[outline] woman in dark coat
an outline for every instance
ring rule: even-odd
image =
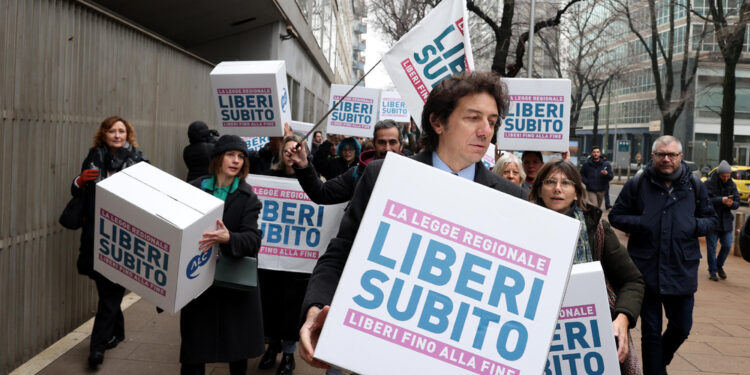
[[[264,331],[269,345],[259,364],[259,369],[271,369],[276,363],[277,355],[282,352],[282,358],[276,373],[278,375],[292,375],[295,367],[294,355],[299,337],[299,318],[301,314],[301,306],[310,276],[308,273],[290,272],[273,270],[259,269],[259,280],[263,310]],[[272,176],[290,178],[296,178],[292,160],[288,155],[301,140],[298,136],[293,135],[285,137],[282,141],[278,163],[272,166],[267,174]]]
[[[94,248],[95,193],[95,183],[141,161],[147,161],[137,146],[136,135],[132,125],[120,117],[114,116],[105,119],[101,124],[93,140],[93,145],[82,164],[81,173],[73,182],[71,188],[72,195],[82,198],[84,206],[83,213],[83,222],[77,266],[79,274],[85,275],[95,281],[99,300],[90,342],[90,354],[88,358],[89,365],[94,368],[103,362],[105,350],[113,348],[125,338],[123,313],[120,306],[124,293],[124,287],[112,282],[93,270]]]
[[[350,168],[355,165],[359,159],[361,151],[361,146],[355,137],[348,137],[339,142],[336,151],[336,157],[330,157],[328,147],[321,147],[314,156],[314,164],[317,171],[328,180],[332,179],[339,175],[344,173]]]
[[[195,121],[189,125],[188,136],[190,144],[183,149],[183,158],[188,170],[187,181],[191,181],[197,178],[208,174],[208,167],[215,141],[215,131],[210,130],[204,122],[200,121]]]
[[[264,351],[262,315],[259,290],[243,291],[213,285],[181,310],[180,329],[182,339],[180,352],[181,374],[205,374],[205,363],[228,362],[231,375],[245,374],[247,370],[247,359],[260,356]],[[209,168],[210,175],[194,180],[191,184],[225,201],[223,220],[217,220],[217,231],[204,233],[200,243],[200,251],[206,251],[214,245],[219,245],[220,256],[237,258],[257,255],[261,241],[261,232],[258,228],[257,222],[261,207],[260,201],[245,180],[249,170],[247,145],[240,137],[233,135],[224,135],[215,143]]]
[[[584,202],[585,191],[580,174],[573,164],[567,161],[558,159],[546,163],[538,172],[532,185],[528,200],[560,213],[578,219],[582,224],[573,264],[596,261],[600,261],[605,277],[615,296],[614,308],[612,309],[613,327],[618,344],[618,358],[621,363],[621,370],[623,374],[639,373],[640,369],[635,351],[629,336],[629,328],[634,328],[640,312],[645,288],[645,284],[642,275],[631,259],[626,248],[622,246],[609,224],[601,220],[602,210]]]

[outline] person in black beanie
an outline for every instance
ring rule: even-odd
[[[205,375],[205,363],[228,362],[230,375],[243,375],[247,373],[247,359],[261,356],[264,351],[263,321],[259,288],[254,288],[248,291],[213,285],[185,306],[180,313],[180,331],[181,337],[180,358],[182,375]],[[224,135],[215,143],[209,165],[209,174],[191,181],[192,185],[225,202],[222,219],[216,221],[216,230],[205,232],[196,245],[203,252],[218,251],[221,256],[220,261],[229,258],[256,257],[260,247],[262,234],[258,227],[258,219],[262,206],[260,201],[245,179],[249,171],[247,144],[237,135]]]
[[[719,281],[719,278],[726,279],[727,277],[723,267],[733,243],[734,217],[731,211],[739,208],[740,202],[740,198],[738,190],[731,178],[731,167],[726,160],[722,160],[716,172],[704,183],[708,190],[709,199],[718,215],[719,225],[706,235],[706,242],[707,246],[706,257],[708,265],[709,279],[713,281]],[[717,241],[721,242],[721,247],[718,257],[716,253]]]
[[[207,125],[202,121],[194,121],[189,125],[188,132],[188,136],[190,144],[184,148],[183,154],[183,158],[188,170],[187,181],[191,181],[203,175],[208,174],[208,167],[211,155],[218,132],[209,129]]]

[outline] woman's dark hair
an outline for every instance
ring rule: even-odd
[[[228,152],[235,150],[230,150],[223,153],[213,156],[210,160],[208,170],[210,174],[215,176],[219,174],[222,166],[224,155]],[[248,157],[243,154],[243,165],[239,172],[237,176],[242,180],[246,178],[249,173],[249,162]]]
[[[482,93],[487,93],[495,99],[500,117],[504,117],[508,107],[507,91],[498,74],[491,72],[474,72],[456,74],[439,82],[430,93],[423,108],[421,123],[422,127],[422,144],[427,150],[434,151],[437,147],[439,138],[431,124],[430,119],[431,115],[437,120],[446,121],[457,106],[458,101],[465,96]],[[495,124],[494,133],[501,122]]]
[[[133,127],[129,122],[122,118],[118,116],[112,116],[103,120],[99,128],[93,138],[93,147],[96,148],[101,147],[106,144],[105,136],[107,132],[115,123],[119,121],[123,123],[126,127],[127,135],[126,139],[128,143],[134,147],[138,147],[136,139],[136,135],[135,131]]]
[[[553,173],[560,171],[570,180],[574,182],[575,186],[577,200],[576,203],[581,209],[586,210],[586,207],[584,201],[584,195],[585,191],[580,173],[577,169],[571,162],[561,159],[553,159],[543,165],[538,172],[536,177],[531,187],[529,195],[529,201],[539,205],[544,206],[544,203],[540,193],[545,179]]]

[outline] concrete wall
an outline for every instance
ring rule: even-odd
[[[80,232],[65,230],[56,221],[70,197],[69,184],[78,173],[99,123],[106,117],[116,114],[126,118],[134,125],[140,147],[154,165],[181,178],[187,174],[180,154],[187,143],[186,129],[191,120],[212,120],[216,117],[210,95],[209,73],[211,65],[98,12],[71,1],[59,0],[0,0],[0,178],[0,333],[0,374],[9,372],[93,316],[97,302],[94,283],[75,272]]]

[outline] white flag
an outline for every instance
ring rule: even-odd
[[[406,104],[409,111],[417,124],[421,126],[421,116],[423,105],[434,86],[442,80],[456,73],[473,70],[474,66],[470,41],[465,0],[444,0],[402,38],[383,56],[382,60],[387,71]]]

